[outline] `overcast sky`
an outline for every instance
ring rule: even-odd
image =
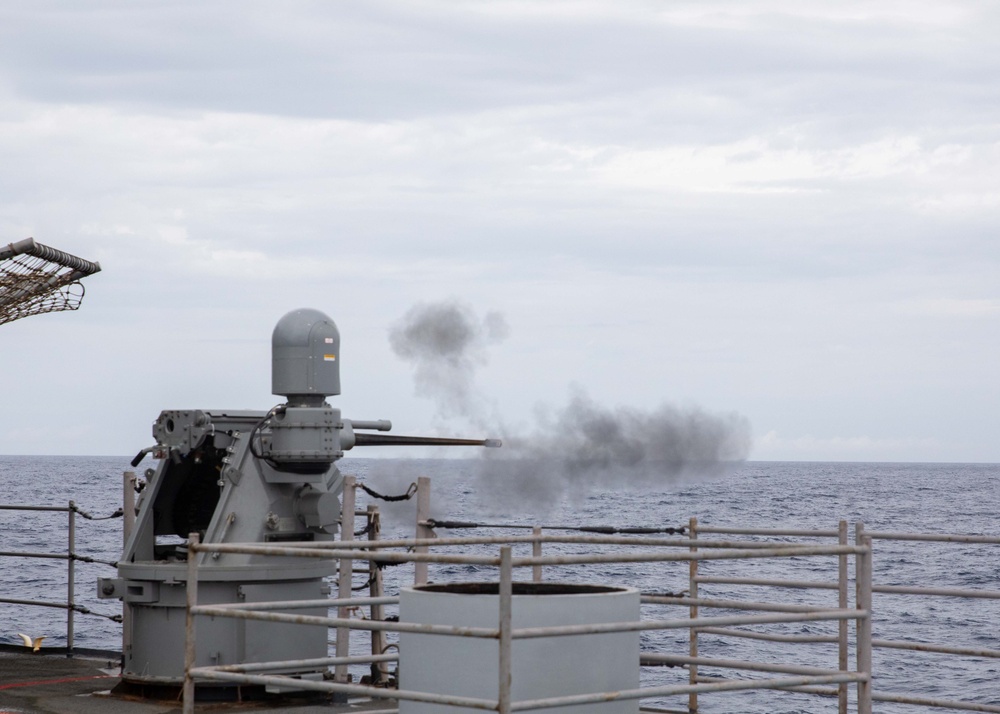
[[[150,424],[163,408],[270,408],[270,332],[281,315],[299,306],[321,309],[341,328],[343,395],[331,400],[348,418],[392,418],[397,432],[482,435],[474,422],[446,418],[414,386],[413,371],[390,349],[389,332],[413,305],[454,299],[479,316],[501,314],[509,332],[485,351],[473,379],[483,404],[505,424],[525,428],[581,391],[597,404],[652,411],[666,404],[746,417],[754,433],[753,460],[1000,461],[1000,5],[973,1],[443,2],[50,2],[0,3],[0,242],[34,239],[101,263],[79,311],[32,317],[0,327],[0,454],[132,454],[152,442]]]

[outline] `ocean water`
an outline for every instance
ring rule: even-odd
[[[344,459],[340,468],[382,493],[399,493],[417,474],[433,477],[433,517],[496,523],[557,525],[682,526],[693,516],[705,526],[835,529],[841,518],[874,531],[999,535],[1000,464],[745,463],[723,474],[630,485],[620,474],[539,496],[520,494],[500,483],[484,484],[477,460]],[[120,506],[122,475],[130,457],[0,457],[0,482],[4,504],[65,506],[70,500],[94,516],[108,516]],[[874,637],[1000,650],[1000,600],[874,595]],[[1000,705],[1000,660],[893,650],[874,651],[875,690]],[[874,567],[876,584],[973,588],[1000,591],[1000,546],[935,543],[922,544],[876,541]],[[687,590],[687,563],[651,565],[569,566],[547,570],[546,580],[633,585],[647,592]],[[834,645],[794,645],[702,635],[701,656],[832,667],[837,663]],[[0,571],[0,597],[31,600],[66,601],[66,563],[62,560],[5,558]],[[1,510],[0,551],[66,552],[67,514]],[[750,692],[701,696],[701,710],[707,714],[836,712],[836,700],[785,692]],[[59,609],[0,604],[3,641],[17,643],[16,632],[47,636],[46,645],[65,645],[65,613]],[[825,560],[802,558],[778,563],[754,561],[703,564],[702,573],[830,581]],[[76,553],[114,561],[121,551],[121,519],[90,521],[77,516]],[[835,605],[835,592],[702,585],[701,596]],[[96,577],[114,575],[114,568],[96,563],[76,564],[76,603],[109,616],[121,612],[118,602],[96,599]],[[120,645],[120,626],[102,616],[77,614],[76,646],[116,650]],[[393,507],[379,502],[385,517],[384,537],[412,535],[412,502]],[[643,633],[642,646],[679,654],[687,653],[686,633]],[[489,579],[490,575],[475,567],[431,566],[432,581]],[[687,681],[685,669],[643,668],[644,685]],[[768,627],[771,632],[834,634],[836,626],[827,622]],[[390,593],[413,576],[403,568],[386,568],[386,586]],[[891,714],[920,711],[909,705],[877,703],[875,710]],[[687,699],[673,698],[644,702],[648,705],[682,708]],[[673,617],[687,610],[646,610],[650,617]],[[703,674],[726,676],[730,671],[702,667]],[[359,492],[362,509],[368,497]]]

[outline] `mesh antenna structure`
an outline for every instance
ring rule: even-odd
[[[28,316],[44,313],[78,309],[86,291],[79,280],[101,270],[99,263],[88,261],[39,243],[30,238],[0,247],[0,325]]]

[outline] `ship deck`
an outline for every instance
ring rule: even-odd
[[[181,712],[181,701],[153,701],[112,695],[111,691],[120,681],[118,660],[96,655],[67,657],[62,655],[0,650],[0,714],[172,714]],[[275,699],[264,701],[198,703],[198,710],[209,712],[239,712],[246,711],[264,714],[348,714],[354,712],[395,711],[395,702],[364,699],[342,703],[312,700],[307,702]]]

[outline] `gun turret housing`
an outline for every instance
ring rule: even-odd
[[[316,309],[299,309],[286,314],[276,325],[272,334],[272,393],[286,397],[287,403],[273,410],[265,423],[270,430],[270,437],[261,454],[280,470],[308,473],[322,472],[342,454],[338,432],[341,427],[340,411],[329,406],[325,397],[340,394],[339,361],[340,333],[331,319]]]
[[[339,369],[340,335],[335,323],[322,312],[312,309],[299,309],[288,313],[279,320],[272,333],[272,394],[286,396],[289,405],[306,406],[324,402],[326,397],[341,394]]]

